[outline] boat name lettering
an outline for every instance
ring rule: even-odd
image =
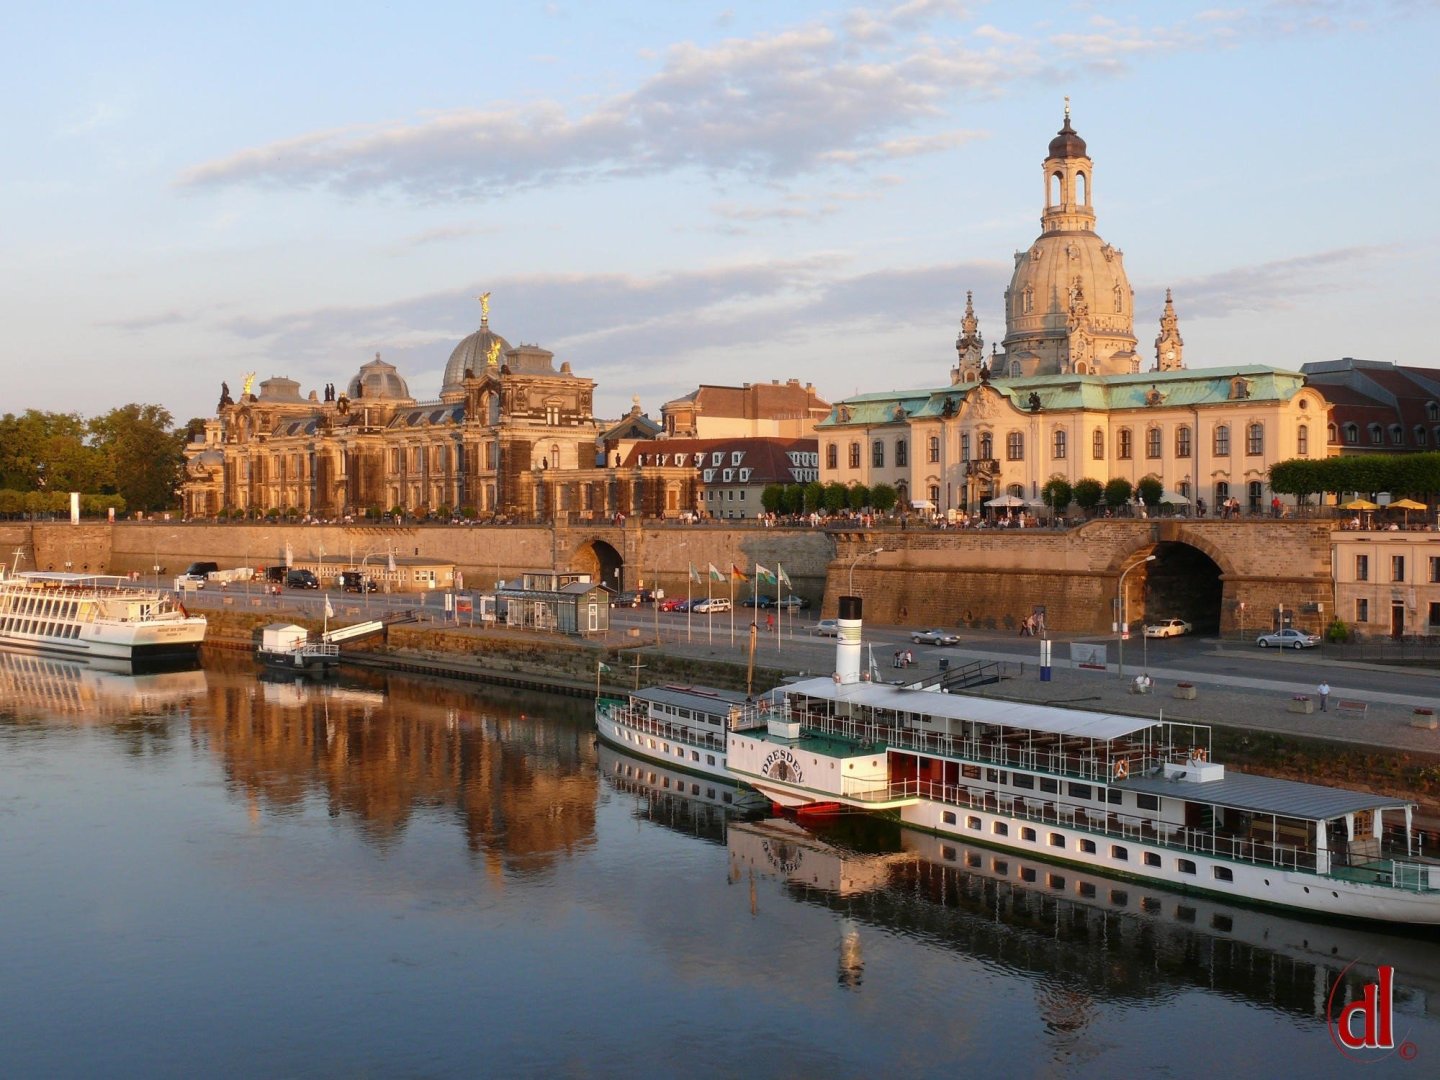
[[[780,748],[772,751],[763,761],[760,770],[763,775],[784,781],[802,782],[803,778],[802,768],[798,759],[789,748]]]

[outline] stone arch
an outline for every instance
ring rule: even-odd
[[[1227,586],[1237,574],[1233,559],[1200,528],[1183,526],[1164,529],[1157,539],[1149,530],[1135,535],[1132,543],[1122,543],[1107,569],[1114,577],[1147,555],[1156,555],[1156,561],[1130,573],[1125,580],[1130,621],[1178,617],[1192,623],[1197,634],[1217,634],[1223,625]]]
[[[589,574],[592,580],[608,588],[619,591],[625,586],[625,561],[620,552],[606,540],[597,537],[593,537],[578,546],[570,556],[569,567],[579,573]]]

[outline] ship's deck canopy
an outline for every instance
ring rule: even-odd
[[[1124,738],[1157,726],[1157,721],[1137,717],[1046,706],[869,682],[838,684],[830,678],[817,678],[785,685],[781,688],[788,697],[799,695],[871,709],[903,713],[916,713],[943,719],[973,722],[1018,730],[1106,741]]]
[[[707,687],[703,689],[688,687],[662,685],[634,691],[631,695],[632,699],[666,706],[670,708],[688,709],[695,713],[713,716],[726,717],[735,709],[747,704],[747,697],[741,692]]]
[[[1135,776],[1113,783],[1114,787],[1165,797],[1224,806],[1252,813],[1319,821],[1333,819],[1355,812],[1403,807],[1406,801],[1395,797],[1244,773],[1227,770],[1223,779],[1196,783],[1159,776]]]

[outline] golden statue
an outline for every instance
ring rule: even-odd
[[[496,366],[501,348],[499,340],[492,339],[487,352],[487,364],[490,366]]]
[[[481,294],[478,298],[482,307],[482,324],[488,323],[489,311],[489,300],[491,293],[487,291]]]
[[[251,395],[251,390],[257,373],[252,371],[246,375],[243,383],[241,399],[243,401],[248,399]]]

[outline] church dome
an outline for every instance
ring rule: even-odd
[[[1086,329],[1095,346],[1088,367],[1101,373],[1115,373],[1120,354],[1132,353],[1136,343],[1133,331],[1133,293],[1123,263],[1123,254],[1093,232],[1046,233],[1037,239],[1029,250],[1018,254],[1007,298],[1006,337],[1001,347],[1008,353],[1038,346],[1042,356],[1061,348],[1071,328],[1072,305],[1084,312]],[[1043,373],[1058,369],[1059,354],[1055,352]]]
[[[1067,111],[1062,128],[1050,142],[1048,152],[1049,158],[1074,158],[1087,156],[1086,142],[1075,132],[1071,126],[1070,118]]]
[[[441,391],[442,396],[463,391],[463,380],[467,371],[475,375],[483,374],[493,354],[496,366],[505,362],[504,357],[511,349],[511,345],[502,337],[491,330],[488,325],[488,319],[482,319],[481,327],[466,337],[454,348],[446,366]]]
[[[375,359],[364,365],[350,381],[347,392],[350,399],[401,401],[412,401],[406,382],[393,365],[383,361],[377,352]]]

